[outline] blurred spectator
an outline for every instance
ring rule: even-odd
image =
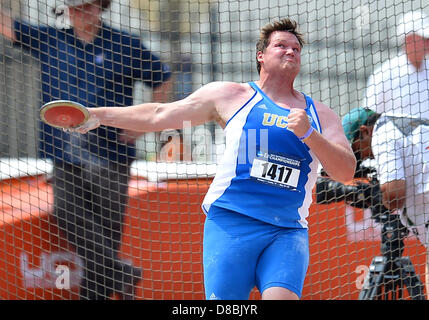
[[[142,276],[140,269],[120,260],[118,256],[121,242],[124,217],[127,200],[130,165],[135,158],[135,140],[142,132],[119,130],[105,125],[86,135],[73,134],[42,124],[39,151],[41,157],[52,159],[54,163],[53,178],[55,213],[60,230],[65,233],[68,241],[76,247],[77,253],[84,263],[84,274],[79,293],[81,299],[108,299],[114,292],[124,299],[133,299],[135,286]],[[140,38],[106,25],[101,18],[102,12],[110,7],[110,0],[66,0],[65,4],[53,10],[57,17],[57,28],[48,26],[36,26],[20,21],[15,21],[3,12],[0,16],[1,33],[22,48],[29,51],[41,63],[42,104],[58,99],[72,100],[91,107],[120,105],[124,106],[132,104],[133,81],[140,80],[153,89],[154,100],[167,101],[171,86],[169,68],[164,64],[143,45]]]
[[[392,115],[429,119],[429,59],[426,57],[429,52],[429,18],[422,12],[407,12],[401,19],[397,29],[397,36],[402,46],[402,48],[398,55],[386,61],[378,68],[374,72],[368,79],[366,92],[364,106],[373,110],[379,113],[384,113]]]

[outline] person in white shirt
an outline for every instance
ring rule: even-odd
[[[397,33],[398,39],[402,45],[402,49],[398,55],[386,61],[378,68],[373,73],[368,79],[364,102],[363,106],[379,113],[385,113],[389,115],[429,119],[429,59],[427,55],[429,52],[429,18],[425,13],[418,11],[413,11],[405,14],[401,19],[397,29]]]
[[[342,122],[345,134],[352,146],[353,151],[359,159],[364,160],[369,158],[374,159],[383,199],[383,205],[393,213],[400,213],[402,224],[411,230],[426,248],[426,290],[429,298],[428,290],[429,286],[429,120],[406,117],[399,117],[376,113],[372,110],[359,107],[352,110],[343,117]]]

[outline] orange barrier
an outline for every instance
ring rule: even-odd
[[[130,200],[125,226],[121,253],[124,259],[128,259],[144,269],[143,279],[139,284],[136,294],[139,299],[204,299],[202,260],[202,232],[205,215],[201,213],[200,205],[210,183],[211,178],[203,178],[153,183],[141,178],[134,178],[130,184]],[[41,176],[16,180],[2,180],[1,185],[1,196],[2,216],[0,220],[0,299],[76,299],[81,269],[80,260],[60,236],[50,213],[52,209],[52,191]],[[310,249],[310,264],[303,292],[303,299],[357,299],[363,278],[373,257],[380,254],[380,227],[369,218],[369,212],[348,207],[341,203],[325,205],[312,205],[309,219]],[[424,249],[413,236],[406,239],[405,255],[410,257],[420,277],[424,282]],[[250,299],[259,299],[260,295],[254,290]]]
[[[1,180],[1,200],[2,216],[0,220],[0,299],[75,299],[77,290],[76,281],[77,258],[70,249],[66,241],[60,239],[57,228],[50,214],[53,202],[51,189],[46,183],[44,178],[39,176],[19,179]],[[63,271],[57,267],[61,266],[68,266],[74,281],[69,289],[64,289],[64,283],[56,282]]]

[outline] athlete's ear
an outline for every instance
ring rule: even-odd
[[[262,51],[258,51],[257,54],[257,60],[258,62],[262,62],[263,58],[263,52]]]

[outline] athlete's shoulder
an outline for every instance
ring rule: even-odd
[[[242,83],[222,81],[217,81],[206,84],[195,92],[195,98],[200,99],[214,105],[216,110],[218,123],[224,126],[236,111],[250,99],[254,93],[254,91],[248,83]]]
[[[325,129],[328,127],[330,127],[332,123],[336,123],[336,124],[340,123],[340,119],[336,112],[330,107],[327,105],[319,101],[315,100],[313,100],[315,108],[319,118],[322,128]]]
[[[312,100],[318,114],[321,113],[329,113],[327,114],[333,113],[333,111],[330,107],[323,103],[319,101],[312,98]]]
[[[228,101],[233,104],[235,100],[240,100],[244,97],[249,97],[254,90],[246,83],[242,83],[219,81],[214,81],[216,82],[211,82],[203,86],[197,90],[199,96],[204,96],[204,100],[205,99],[215,100],[220,103],[223,101]]]
[[[243,83],[224,81],[214,81],[209,83],[204,86],[205,87],[210,90],[216,90],[221,91],[225,94],[232,94],[243,93],[248,92],[253,90],[249,85],[248,83]]]

